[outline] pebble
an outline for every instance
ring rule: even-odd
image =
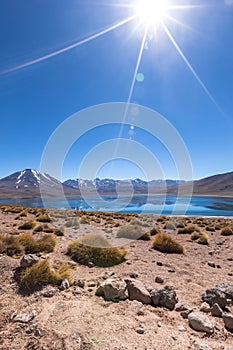
[[[157,262],[157,266],[163,266],[163,263],[159,261]]]
[[[214,262],[208,262],[208,266],[209,266],[213,268],[217,267],[216,266]]]
[[[76,284],[77,284],[78,287],[83,288],[84,288],[85,284],[85,281],[81,279],[79,279]]]
[[[135,279],[138,278],[138,274],[136,273],[132,273],[128,276],[131,276],[129,277]]]
[[[183,326],[178,326],[178,330],[181,332],[185,332],[186,330],[187,329]]]
[[[158,276],[155,278],[155,282],[161,284],[165,283],[164,282],[163,278],[162,278]]]
[[[141,327],[140,327],[135,331],[139,334],[144,334],[144,329]]]

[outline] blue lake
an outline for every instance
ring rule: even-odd
[[[125,196],[111,196],[93,197],[89,196],[83,197],[68,197],[66,202],[63,198],[48,198],[42,202],[39,198],[18,200],[1,200],[0,204],[12,204],[33,207],[41,207],[63,209],[67,209],[93,211],[118,212],[125,213],[136,213],[161,215],[179,215],[202,216],[233,216],[233,197],[210,197],[212,196],[185,198],[178,198],[170,196],[146,195],[134,195],[133,197]]]

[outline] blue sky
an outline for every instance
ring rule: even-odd
[[[0,112],[1,118],[0,141],[1,145],[0,152],[1,161],[0,177],[25,168],[39,168],[43,150],[51,134],[66,118],[83,109],[98,104],[113,102],[127,102],[146,25],[138,17],[126,24],[101,36],[58,55],[36,62],[37,59],[65,48],[116,24],[135,14],[135,8],[124,6],[128,0],[89,1],[71,0],[9,0],[0,2]],[[158,23],[156,35],[150,26],[138,70],[145,79],[141,82],[136,80],[130,101],[153,109],[161,114],[177,129],[184,141],[192,159],[194,178],[201,178],[212,174],[233,171],[232,157],[233,143],[233,50],[232,42],[233,32],[233,0],[170,0],[170,5],[180,5],[179,9],[170,8],[166,13],[174,19],[164,17],[163,21],[168,32]],[[99,143],[119,136],[119,126],[107,126],[91,131],[75,143],[64,161],[63,179],[76,177],[79,166],[86,154]],[[176,178],[177,174],[173,161],[163,145],[142,130],[135,130],[133,135],[129,135],[128,126],[124,126],[121,137],[139,142],[152,151],[159,160],[166,178]],[[118,160],[104,165],[97,175],[103,177],[130,178],[143,177],[143,171],[131,163]],[[137,1],[131,0],[131,5]]]

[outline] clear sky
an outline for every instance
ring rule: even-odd
[[[233,171],[233,44],[233,0],[168,0],[166,9],[160,7],[162,0],[157,0],[157,9],[153,8],[150,0],[144,0],[148,5],[147,9],[137,0],[12,0],[0,1],[0,107],[1,124],[0,133],[0,155],[1,159],[0,178],[25,168],[39,168],[43,150],[51,134],[66,118],[85,108],[104,103],[130,101],[153,109],[165,117],[177,130],[185,142],[192,159],[194,178],[199,178],[218,173]],[[119,126],[108,125],[93,130],[76,142],[71,149],[64,162],[63,179],[75,178],[80,164],[87,153],[99,143],[119,136]],[[177,178],[174,163],[164,146],[144,131],[135,128],[131,133],[126,125],[121,131],[121,137],[139,142],[151,151],[158,158],[166,178]],[[101,177],[128,178],[144,177],[143,170],[129,161],[117,160],[104,165],[97,174]],[[134,77],[137,61],[138,65],[136,80]]]

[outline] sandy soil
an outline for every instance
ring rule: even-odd
[[[222,218],[162,218],[146,215],[137,217],[126,215],[113,215],[80,213],[76,224],[70,225],[66,223],[73,218],[74,213],[55,210],[49,213],[56,220],[49,226],[61,227],[65,235],[57,238],[56,250],[48,255],[52,262],[62,261],[67,262],[74,266],[73,277],[76,284],[79,279],[86,281],[83,289],[75,284],[65,291],[61,291],[56,287],[47,286],[44,290],[56,289],[55,295],[51,298],[42,297],[41,292],[35,292],[29,295],[23,295],[19,292],[18,285],[14,277],[15,270],[19,267],[20,259],[0,254],[0,309],[0,349],[11,350],[27,349],[32,350],[82,350],[96,349],[111,350],[145,350],[196,349],[195,342],[204,343],[214,350],[225,350],[229,345],[233,346],[233,334],[226,330],[221,319],[210,317],[218,326],[214,334],[210,336],[193,330],[189,327],[187,319],[183,319],[178,312],[156,307],[149,305],[143,305],[141,309],[132,301],[127,300],[117,303],[107,302],[95,295],[97,283],[102,281],[107,274],[127,279],[133,273],[138,275],[137,279],[141,281],[147,286],[161,288],[166,285],[173,286],[180,301],[188,302],[198,311],[202,303],[201,296],[204,291],[220,282],[232,284],[233,278],[233,236],[220,236],[220,228],[233,224],[232,219]],[[209,238],[209,246],[204,246],[190,241],[189,234],[177,234],[178,229],[166,230],[177,240],[185,246],[185,255],[169,254],[164,254],[152,249],[151,241],[127,241],[128,252],[126,262],[110,268],[89,267],[76,264],[65,254],[69,242],[87,233],[99,232],[105,235],[111,242],[114,238],[119,226],[134,220],[138,220],[146,233],[153,227],[163,229],[167,221],[171,220],[186,225],[192,223],[208,234]],[[36,220],[35,213],[30,213],[25,217],[16,219],[17,213],[5,212],[3,206],[0,211],[0,233],[20,234],[19,225],[30,220]],[[36,317],[30,322],[25,324],[12,322],[10,318],[13,312],[25,313],[36,310]],[[157,284],[154,279],[159,276],[164,280],[163,284]],[[138,334],[137,330],[142,326],[144,334]],[[215,268],[209,266],[208,261],[216,264]],[[81,290],[81,294],[75,294],[76,290]],[[214,231],[208,230],[214,227]]]

